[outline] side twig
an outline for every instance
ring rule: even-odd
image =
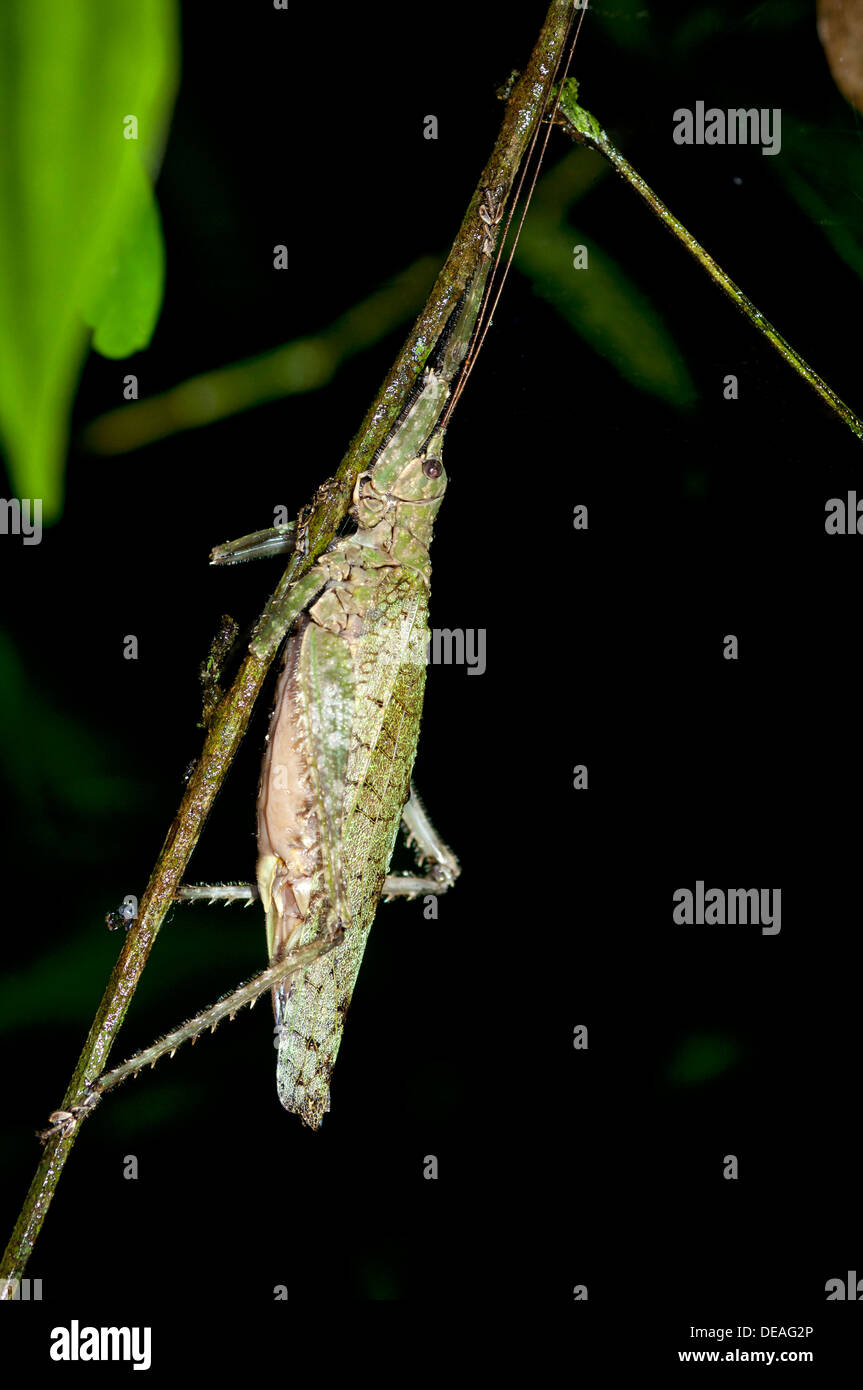
[[[863,439],[863,422],[772,325],[708,252],[672,213],[614,145],[596,118],[577,103],[578,86],[574,78],[562,83],[554,118],[574,140],[599,152],[636,191],[669,230],[699,262],[714,281],[785,360],[819,395],[859,439]]]

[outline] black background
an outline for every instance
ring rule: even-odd
[[[333,1082],[333,1109],[316,1135],[279,1110],[266,1005],[108,1098],[82,1131],[28,1272],[43,1279],[44,1303],[20,1308],[22,1327],[122,1320],[173,1331],[199,1299],[223,1323],[203,1365],[284,1324],[272,1287],[287,1284],[290,1302],[380,1299],[567,1305],[578,1329],[635,1328],[674,1361],[691,1324],[815,1324],[822,1365],[860,1316],[825,1298],[825,1281],[863,1266],[859,1213],[858,540],[824,535],[824,501],[859,485],[860,445],[752,330],[620,181],[606,178],[576,210],[593,257],[611,251],[666,319],[699,393],[689,412],[655,402],[594,355],[517,272],[510,277],[482,358],[448,433],[449,489],[434,543],[433,626],[487,629],[488,671],[431,668],[416,776],[433,819],[461,858],[463,877],[430,923],[418,903],[381,907]],[[71,819],[49,790],[13,807],[3,878],[7,975],[33,1003],[3,1034],[3,1222],[10,1229],[39,1152],[32,1133],[59,1101],[119,945],[103,928],[104,912],[143,887],[200,745],[197,669],[223,610],[251,622],[279,568],[208,569],[211,544],[266,524],[279,502],[295,513],[339,460],[404,335],[398,333],[347,365],[328,386],[115,459],[72,449],[65,516],[37,548],[4,546],[4,620],[34,690],[98,751],[104,807]],[[501,119],[494,88],[527,56],[545,10],[541,2],[503,11],[480,5],[292,7],[185,8],[182,86],[158,189],[168,249],[167,302],[152,347],[130,363],[88,362],[76,407],[75,430],[119,402],[124,372],[137,371],[143,395],[321,328],[421,254],[444,256]],[[859,281],[797,210],[758,149],[679,148],[670,137],[677,106],[807,104],[828,135],[856,120],[833,88],[808,6],[730,6],[721,24],[706,6],[588,14],[574,65],[585,101],[676,212],[842,396],[859,405]],[[262,966],[264,937],[256,910],[177,910],[160,938],[123,1031],[117,1061]],[[254,790],[265,725],[264,699],[192,866],[193,880],[250,878],[254,870]],[[671,894],[696,883],[782,888],[782,933],[672,926]],[[725,1038],[737,1060],[702,1083],[674,1084],[671,1062],[693,1034]],[[713,36],[683,59],[674,38],[692,14],[712,16]],[[289,244],[290,271],[272,270],[272,246]],[[573,764],[589,765],[589,791],[572,791]],[[724,634],[739,636],[740,660],[722,660]],[[589,531],[572,531],[575,504],[589,506]],[[739,376],[740,400],[722,400],[725,374]],[[572,1050],[573,1027],[589,1026],[589,1051]],[[140,660],[123,661],[126,633],[138,635]],[[439,140],[421,138],[428,112],[439,116]],[[734,1153],[741,1177],[723,1180],[723,1156]],[[439,1157],[439,1180],[423,1180],[426,1154]],[[139,1180],[123,1180],[126,1154],[138,1156]]]

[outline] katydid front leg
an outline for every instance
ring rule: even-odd
[[[211,553],[210,562],[215,565],[220,564],[228,565],[290,553],[296,546],[297,522],[289,522],[282,525],[265,529],[215,547]]]

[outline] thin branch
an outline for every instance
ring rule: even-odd
[[[863,422],[781,335],[706,250],[672,213],[614,145],[596,118],[577,103],[577,82],[571,79],[561,85],[556,120],[574,140],[599,152],[635,190],[664,224],[702,266],[714,281],[793,369],[809,384],[859,439],[863,439]]]
[[[233,684],[213,714],[204,747],[140,903],[139,915],[122,948],[61,1106],[70,1116],[82,1112],[107,1059],[159,930],[183,880],[188,862],[218,791],[241,742],[268,669],[286,629],[276,630],[266,621],[274,606],[309,570],[335,535],[347,511],[357,475],[369,466],[405,406],[464,289],[482,259],[484,239],[478,212],[485,190],[493,188],[506,199],[544,105],[572,13],[572,0],[553,0],[529,62],[510,97],[499,134],[447,260],[421,314],[355,436],[333,480],[319,489],[314,504],[301,519],[304,543],[292,555],[284,575],[257,625],[256,635]],[[50,1135],[0,1266],[0,1298],[11,1298],[35,1244],[64,1166],[81,1127],[78,1122]],[[298,614],[303,604],[301,584],[295,605]]]

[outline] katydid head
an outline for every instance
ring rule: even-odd
[[[427,563],[434,522],[445,492],[447,480],[438,440],[433,441],[434,451],[430,448],[395,469],[390,459],[385,470],[373,469],[358,479],[354,494],[354,511],[359,531],[365,533],[370,542],[386,552],[394,562],[421,568]]]

